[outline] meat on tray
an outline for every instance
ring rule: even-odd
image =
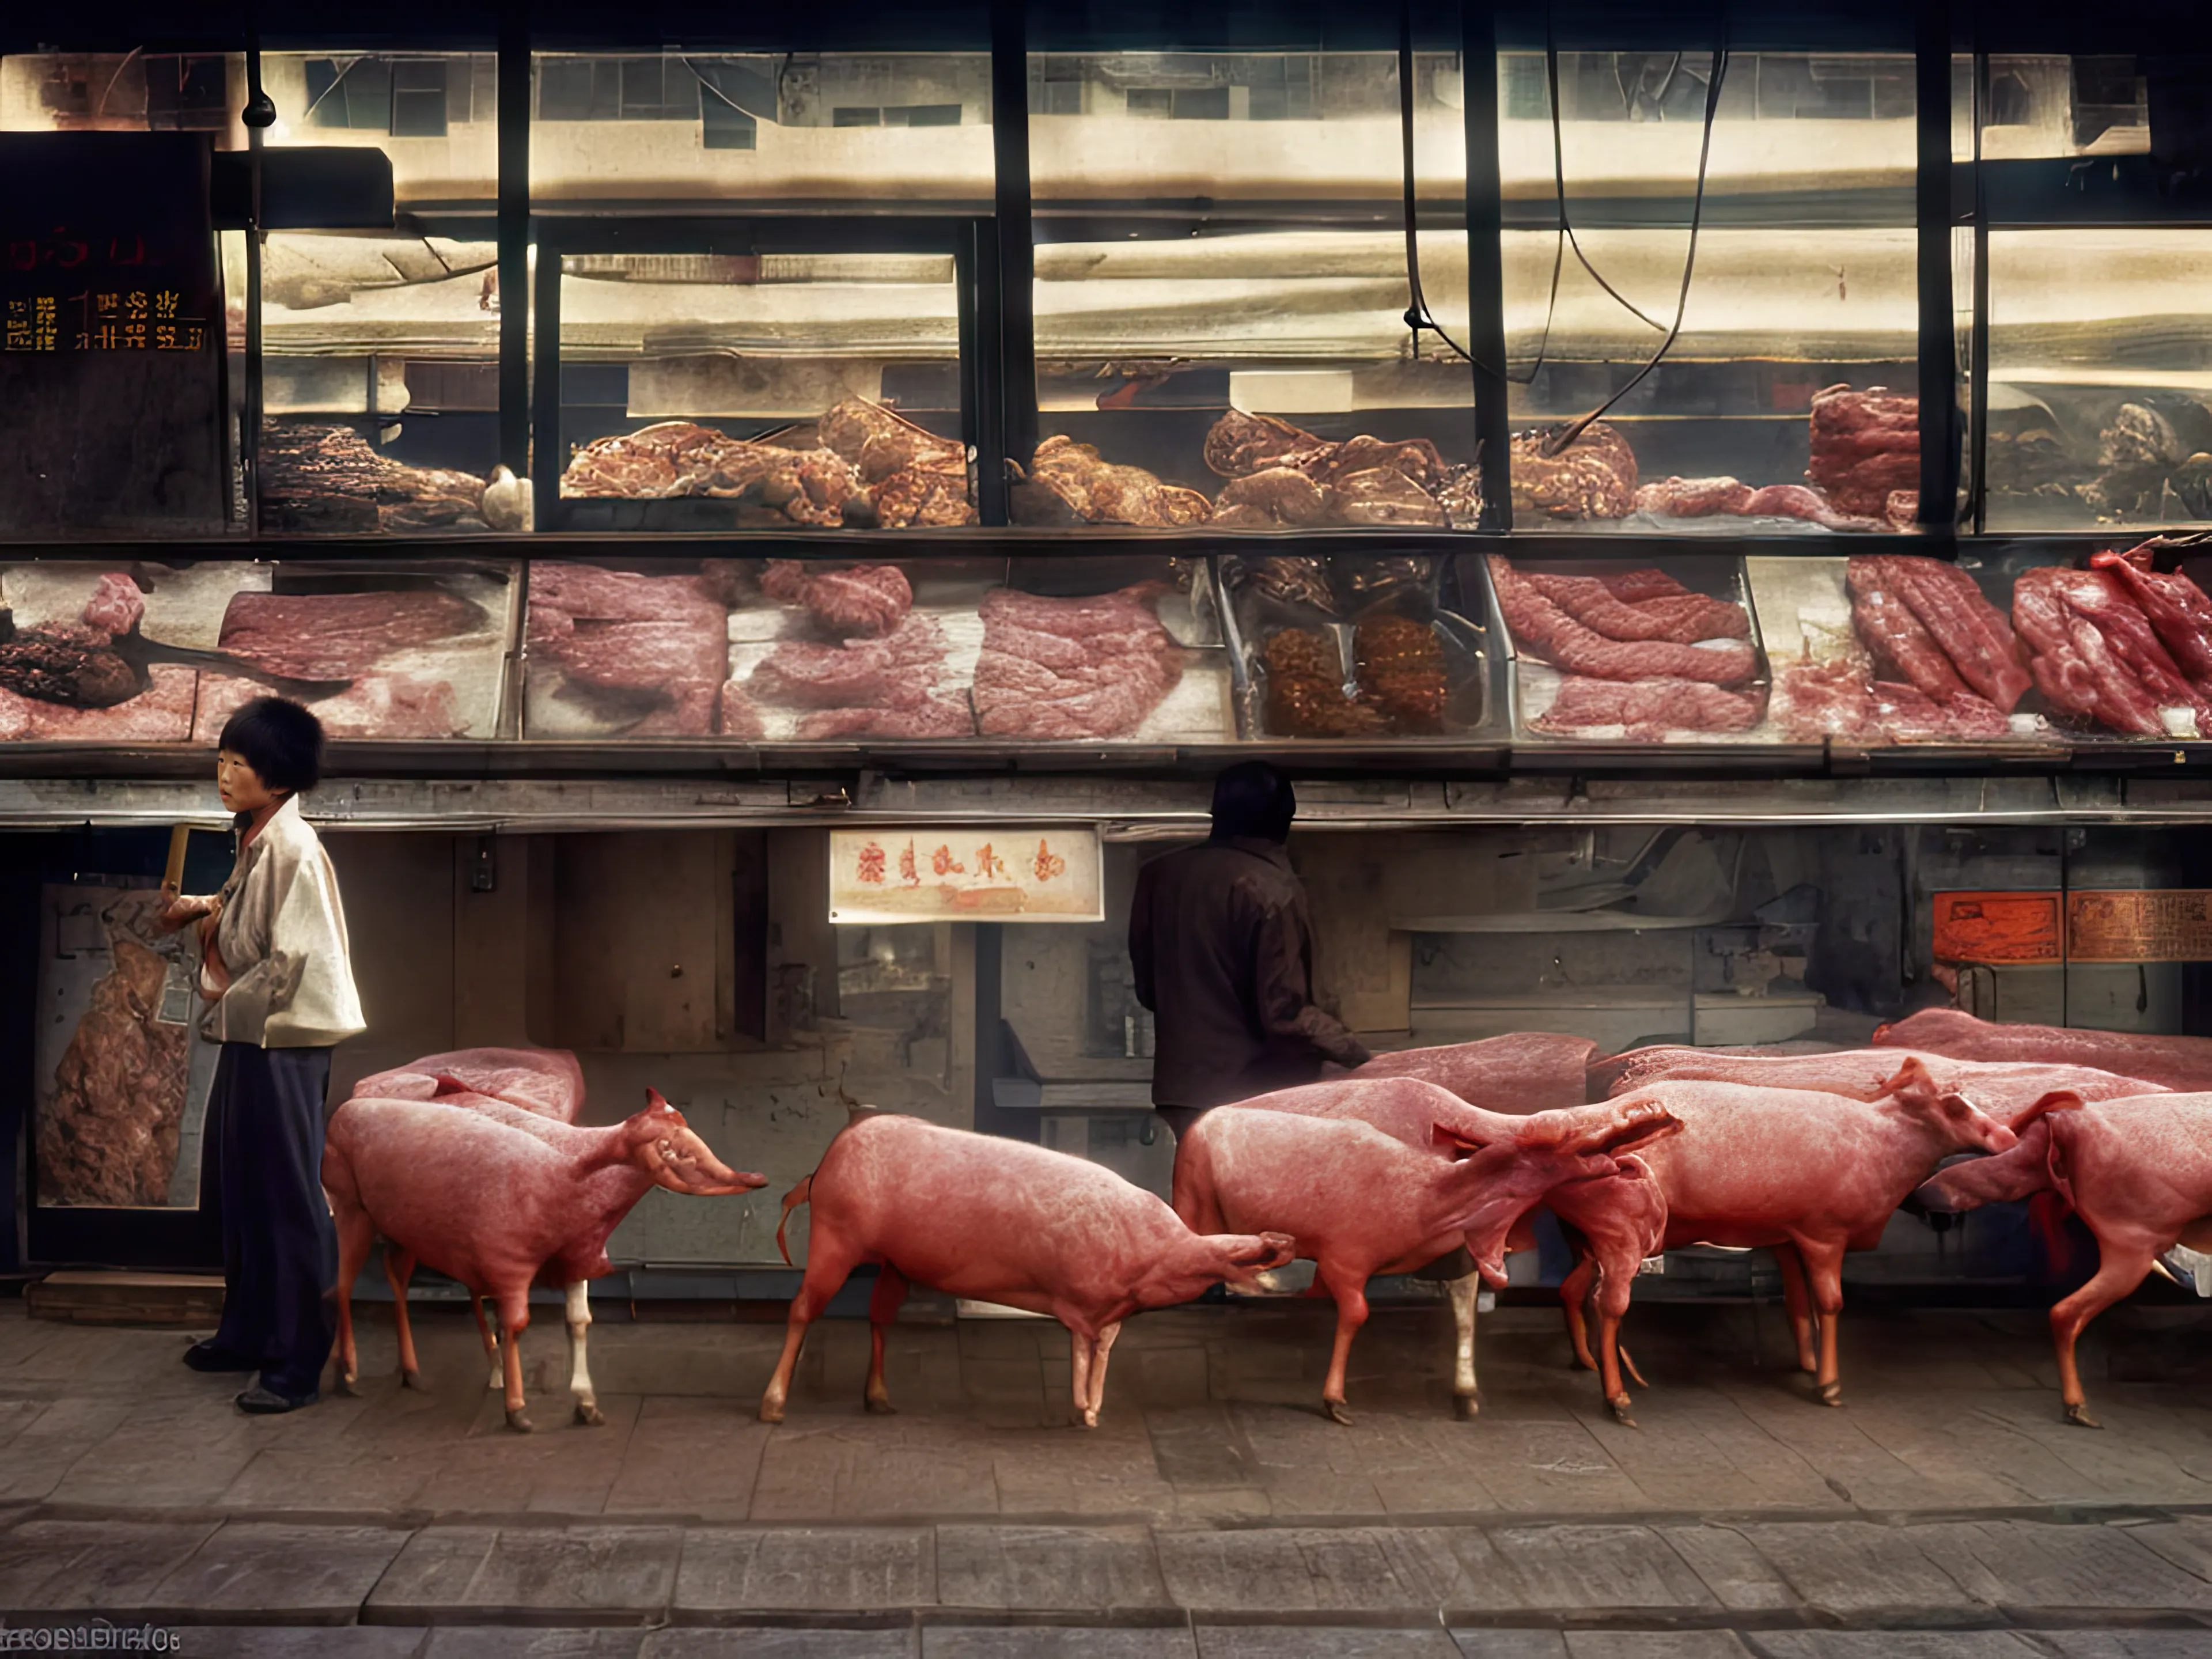
[[[786,639],[754,671],[747,684],[753,696],[761,702],[817,708],[843,708],[873,704],[883,699],[890,689],[891,664],[889,652],[876,642],[849,642],[840,646]]]
[[[942,627],[931,617],[909,614],[896,631],[881,639],[853,641],[834,645],[798,639],[782,640],[753,672],[743,688],[752,702],[808,708],[797,723],[796,735],[804,741],[848,738],[957,738],[974,735],[974,717],[965,700],[940,689],[949,646]]]
[[[1401,617],[1380,616],[1362,620],[1354,629],[1355,670],[1361,693],[1384,717],[1392,731],[1401,735],[1436,735],[1443,732],[1449,687],[1445,659],[1433,627]]]
[[[1607,520],[1626,517],[1633,508],[1638,489],[1638,469],[1633,452],[1619,429],[1598,421],[1587,427],[1572,443],[1556,453],[1548,453],[1553,434],[1537,431],[1514,435],[1510,441],[1510,490],[1514,508],[1561,520]]]
[[[2179,570],[2167,574],[2156,573],[2151,562],[2155,540],[2122,553],[2109,551],[2094,554],[2090,562],[2093,568],[2110,572],[2130,594],[2178,665],[2201,688],[2212,686],[2212,599],[2192,580]]]
[[[1096,448],[1060,434],[1044,438],[1034,453],[1026,480],[1016,484],[1011,506],[1015,522],[1030,525],[1111,523],[1147,527],[1181,527],[1208,520],[1212,505],[1199,491],[1168,483],[1141,468],[1105,461]]]
[[[1823,660],[1806,659],[1785,664],[1776,673],[1774,708],[1776,721],[1787,741],[1814,744],[1833,738],[1867,744],[1917,741],[1968,741],[2006,738],[2012,731],[2006,715],[1985,700],[1963,688],[1932,696],[1910,684],[1875,680],[1871,663],[1855,653],[1843,653]]]
[[[359,677],[343,693],[313,702],[310,706],[328,735],[341,738],[448,739],[466,735],[469,723],[459,709],[453,684],[441,678],[403,672],[374,672]],[[267,693],[266,686],[233,676],[202,673],[192,726],[193,740],[204,744],[216,743],[228,718],[247,702]]]
[[[1277,629],[1262,647],[1261,660],[1267,677],[1267,727],[1272,734],[1297,737],[1339,738],[1383,735],[1389,725],[1382,711],[1364,696],[1346,692],[1343,665],[1334,641],[1322,630],[1291,627]]]
[[[1756,668],[1756,655],[1749,643],[1735,640],[1722,645],[1681,644],[1662,640],[1629,641],[1608,638],[1553,601],[1503,556],[1492,556],[1490,566],[1500,609],[1518,644],[1528,654],[1573,674],[1612,680],[1686,679],[1719,685],[1736,685],[1751,678]],[[1651,602],[1672,603],[1669,596]]]
[[[760,583],[763,595],[778,602],[804,607],[823,631],[836,636],[887,635],[897,628],[913,607],[913,593],[908,577],[895,566],[878,565],[815,572],[799,561],[770,560]]]
[[[1217,420],[1206,435],[1203,453],[1208,468],[1229,480],[1214,504],[1212,523],[1224,528],[1259,528],[1329,524],[1446,525],[1448,514],[1441,496],[1452,472],[1433,444],[1424,438],[1391,442],[1364,434],[1340,441],[1323,439],[1276,417],[1231,410]]]
[[[1607,638],[1624,641],[1661,640],[1683,644],[1722,638],[1748,639],[1749,620],[1741,605],[1690,592],[1637,599],[1621,599],[1598,577],[1527,572],[1526,580],[1569,615]]]
[[[147,687],[127,700],[105,707],[76,707],[20,695],[0,681],[0,741],[46,741],[65,743],[182,743],[191,739],[199,673],[191,667],[156,663],[149,668]]]
[[[1918,489],[1919,449],[1917,398],[1899,396],[1878,386],[1862,392],[1839,384],[1815,394],[1811,404],[1808,477],[1838,512],[1884,520],[1892,493]]]
[[[818,526],[842,526],[853,503],[860,503],[862,517],[873,520],[859,474],[848,461],[829,448],[799,450],[732,438],[716,429],[683,421],[668,421],[594,441],[574,453],[561,479],[562,495],[643,500],[696,496],[732,500],[793,524]]]
[[[131,577],[119,573],[102,574],[82,614],[84,626],[112,636],[130,633],[139,626],[145,611],[145,597]]]
[[[985,635],[975,672],[974,701],[980,729],[985,735],[1046,740],[1075,740],[1121,737],[1136,730],[1179,684],[1182,674],[1181,651],[1152,609],[1158,585],[1147,583],[1094,599],[1052,599],[1000,588],[987,595],[981,608]]]
[[[878,528],[957,526],[979,521],[969,489],[966,447],[960,441],[936,434],[884,405],[858,398],[845,399],[828,410],[816,424],[819,442],[853,466],[866,487],[866,503]],[[860,523],[864,517],[850,501],[843,513],[845,523]]]
[[[631,717],[626,731],[638,736],[708,736],[715,732],[728,675],[727,611],[704,578],[696,575],[647,576],[584,564],[538,561],[530,565],[529,649],[575,685],[619,695],[644,705],[646,712]]]
[[[412,466],[384,454],[349,426],[274,420],[264,422],[258,460],[260,521],[266,530],[319,532],[483,531],[489,527],[484,511],[485,478],[456,470]]]
[[[367,672],[380,659],[400,651],[480,631],[487,623],[480,606],[442,590],[343,594],[240,592],[231,597],[218,639],[219,647],[273,673],[312,679],[349,679]]]
[[[2200,732],[2212,732],[2212,702],[2182,672],[2122,580],[2110,568],[2078,570],[2053,567],[2027,570],[2015,580],[2013,599],[2014,621],[2031,653],[2029,666],[2036,686],[2054,710],[2077,721],[2100,725],[2126,736],[2169,736],[2164,710],[2188,711]]]
[[[1735,691],[1700,681],[1662,678],[1613,681],[1570,674],[1562,680],[1557,699],[1532,725],[1538,731],[1561,732],[1615,726],[1624,726],[1628,742],[1658,742],[1670,731],[1728,732],[1747,731],[1758,725],[1763,715],[1762,700],[1756,691]]]
[[[1697,517],[1744,514],[1754,495],[1753,488],[1731,477],[1687,478],[1671,477],[1639,486],[1632,501],[1635,510],[1660,516]]]
[[[1878,663],[1893,665],[1907,681],[1933,698],[1970,690],[2008,714],[2033,683],[2020,664],[2013,630],[1967,572],[1941,560],[1905,555],[1853,556],[1846,570],[1855,626]]]

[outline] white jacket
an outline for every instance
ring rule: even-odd
[[[318,836],[301,814],[296,796],[287,799],[244,850],[222,893],[222,907],[215,942],[231,982],[204,1011],[202,1034],[211,1041],[246,1042],[267,1048],[331,1047],[366,1029],[350,966],[346,925],[334,869]],[[198,926],[187,933],[196,984],[209,990]]]

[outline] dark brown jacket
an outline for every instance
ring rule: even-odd
[[[1369,1059],[1368,1052],[1335,1018],[1315,1004],[1312,991],[1312,932],[1305,894],[1282,846],[1262,839],[1215,840],[1155,859],[1140,868],[1131,915],[1129,942],[1137,997],[1157,1017],[1152,1098],[1158,1105],[1202,1109],[1315,1080],[1325,1059],[1352,1066]]]

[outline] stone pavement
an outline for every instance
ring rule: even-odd
[[[1784,1363],[1779,1311],[1746,1305],[1638,1308],[1629,1338],[1648,1376],[1635,1430],[1612,1422],[1545,1309],[1510,1309],[1483,1322],[1483,1413],[1462,1423],[1449,1412],[1448,1322],[1439,1308],[1378,1313],[1355,1349],[1350,1429],[1316,1410],[1330,1316],[1324,1305],[1200,1306],[1132,1320],[1115,1351],[1101,1428],[1067,1427],[1065,1336],[1038,1321],[901,1325],[888,1373],[899,1416],[860,1412],[866,1326],[827,1321],[810,1345],[787,1423],[770,1429],[751,1415],[781,1333],[772,1324],[598,1323],[591,1341],[605,1426],[570,1426],[557,1317],[525,1339],[538,1435],[507,1432],[466,1314],[425,1308],[416,1321],[428,1389],[397,1388],[388,1316],[363,1304],[363,1392],[280,1419],[246,1419],[227,1403],[237,1384],[178,1364],[186,1334],[43,1324],[0,1304],[0,1613],[8,1624],[183,1626],[185,1652],[226,1653],[873,1656],[1475,1656],[1488,1659],[2212,1655],[2212,1414],[2196,1388],[2212,1325],[2192,1307],[2132,1306],[2107,1316],[2085,1352],[2101,1435],[2063,1425],[2039,1314],[1852,1310],[1844,1318],[1845,1408],[1817,1407]]]

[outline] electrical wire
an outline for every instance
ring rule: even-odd
[[[1399,71],[1402,160],[1402,212],[1409,302],[1402,318],[1411,332],[1413,358],[1419,361],[1423,331],[1433,332],[1441,343],[1462,360],[1482,368],[1468,350],[1459,345],[1434,318],[1428,307],[1421,281],[1418,244],[1413,73],[1410,0],[1401,9],[1401,33],[1399,56]]]

